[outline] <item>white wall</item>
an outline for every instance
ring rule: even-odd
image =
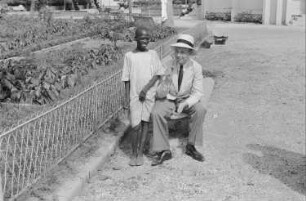
[[[236,0],[238,1],[236,5],[237,5],[236,10],[238,13],[241,12],[249,12],[253,14],[262,14],[263,10],[263,1],[261,0]]]
[[[306,0],[301,0],[301,4],[300,2],[301,6],[300,8],[301,14],[306,14]]]
[[[230,12],[232,7],[232,0],[205,0],[206,7],[206,11],[209,12]]]
[[[206,7],[206,11],[209,12],[222,12],[231,11],[231,10],[235,5],[235,10],[237,10],[237,12],[243,12],[247,11],[256,14],[262,14],[263,5],[263,1],[261,0],[207,0],[205,1]],[[232,2],[235,1],[237,2]]]
[[[288,9],[290,10],[288,10],[291,14],[295,14],[297,15],[301,14],[305,14],[305,0],[288,0],[289,2]]]
[[[118,2],[120,1],[108,0],[99,0],[101,6],[102,5],[107,7],[110,6],[111,7],[118,6],[119,9],[119,7]]]
[[[272,24],[276,24],[276,18],[277,2],[279,0],[270,0],[270,18],[269,23]]]
[[[305,9],[305,0],[284,0],[285,4],[284,2],[283,17],[282,21],[283,19],[284,24],[289,24],[290,20],[292,19],[292,15],[295,15],[306,14]]]
[[[231,12],[233,17],[234,16],[239,13],[244,12],[249,12],[253,14],[264,14],[263,19],[264,17],[264,23],[269,24],[278,24],[278,25],[282,23],[286,24],[292,15],[306,14],[305,7],[305,0],[205,0],[205,5],[206,12]],[[266,1],[266,7],[263,5]]]

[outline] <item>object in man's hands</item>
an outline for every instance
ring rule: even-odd
[[[186,118],[188,115],[184,113],[178,113],[174,111],[171,115],[170,118],[171,119],[173,120]]]

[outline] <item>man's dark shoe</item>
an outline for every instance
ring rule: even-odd
[[[154,166],[162,164],[164,161],[169,160],[172,158],[172,155],[170,151],[168,150],[164,151],[163,151],[159,153],[158,153],[157,157],[153,158],[152,164],[150,165]]]
[[[203,155],[199,152],[198,152],[194,146],[195,145],[187,144],[186,147],[185,153],[194,159],[198,161],[203,162],[205,160]]]

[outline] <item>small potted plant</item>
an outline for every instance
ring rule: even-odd
[[[228,39],[228,36],[223,36],[225,35],[220,36],[214,35],[214,44],[219,45],[224,45],[225,44],[227,39]]]

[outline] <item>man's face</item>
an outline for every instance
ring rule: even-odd
[[[182,65],[186,64],[189,59],[190,53],[191,50],[187,48],[177,47],[175,49],[175,58],[178,63],[178,64]]]

